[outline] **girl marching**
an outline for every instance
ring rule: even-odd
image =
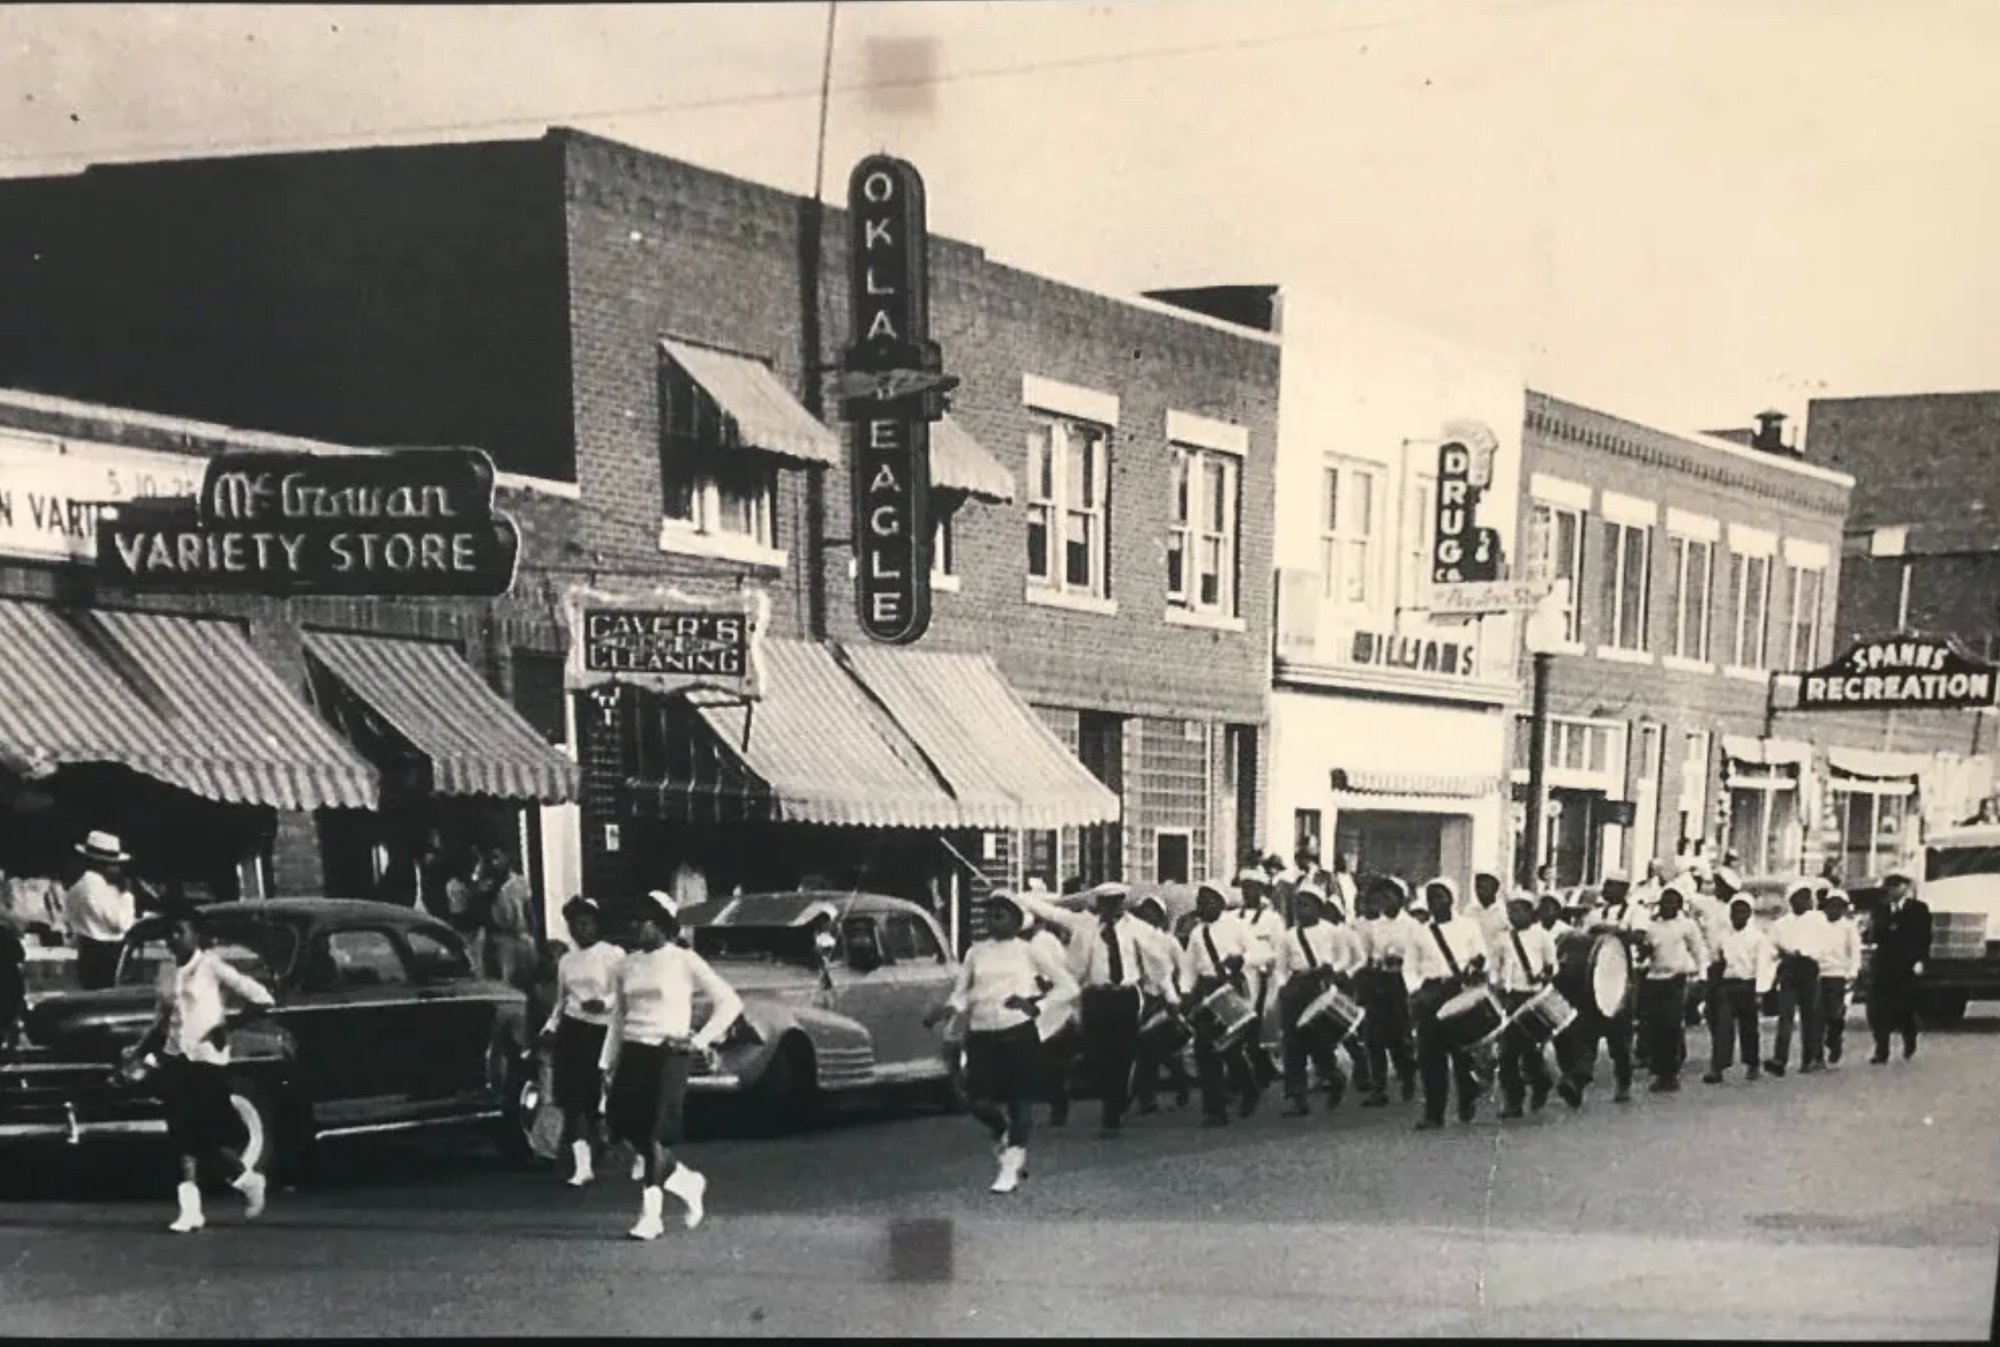
[[[601,939],[601,911],[595,903],[579,896],[562,910],[576,948],[564,954],[558,967],[556,1003],[540,1038],[545,1048],[552,1050],[554,1071],[553,1099],[563,1116],[562,1141],[573,1153],[573,1171],[568,1183],[576,1188],[589,1184],[594,1177],[593,1144],[598,1141],[603,1084],[599,1063],[604,1049],[616,979],[625,951]]]

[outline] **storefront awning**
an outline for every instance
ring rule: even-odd
[[[1355,794],[1437,798],[1473,799],[1496,793],[1499,784],[1497,778],[1490,777],[1366,771],[1338,770],[1334,773],[1334,790]]]
[[[1789,740],[1724,734],[1721,741],[1724,756],[1734,761],[1753,766],[1784,767],[1804,767],[1810,764],[1814,752],[1810,744]]]
[[[374,806],[377,794],[376,771],[338,739],[256,654],[234,623],[151,614],[78,612],[72,618],[47,605],[0,600],[0,702],[0,743],[33,764],[114,763],[210,800],[291,810]]]
[[[931,426],[930,445],[931,482],[934,489],[957,491],[991,502],[1004,503],[1014,500],[1014,482],[1011,472],[949,414]]]
[[[945,829],[969,826],[955,800],[890,715],[874,703],[823,644],[773,638],[763,644],[765,696],[756,702],[697,706],[698,713],[728,749],[771,790],[778,819],[835,826]]]
[[[754,358],[668,338],[661,341],[663,352],[714,405],[740,446],[809,463],[837,466],[841,461],[840,442],[835,433],[814,417],[797,399],[768,365]]]
[[[305,648],[335,678],[432,764],[432,789],[439,795],[483,796],[561,804],[578,798],[579,775],[576,765],[560,754],[450,647],[426,642],[325,632],[307,632]]]
[[[1852,777],[1883,781],[1907,781],[1918,776],[1928,768],[1930,760],[1920,755],[1830,745],[1827,751],[1829,765],[1833,770]]]
[[[858,647],[842,648],[843,661],[914,739],[957,800],[967,826],[995,829],[1049,829],[1117,821],[1122,808],[1118,796],[1091,774],[1008,683],[991,656]]]

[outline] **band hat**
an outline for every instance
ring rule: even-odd
[[[1007,890],[995,890],[988,895],[984,901],[986,906],[997,909],[1003,909],[1011,911],[1025,923],[1028,919],[1029,914],[1013,893]]]
[[[1907,867],[1899,865],[1891,868],[1883,877],[1883,883],[1900,881],[1914,885],[1916,881],[1915,877]]]
[[[1851,900],[1847,892],[1839,888],[1829,888],[1824,896],[1823,901],[1830,904],[1838,903],[1844,906],[1849,905]]]
[[[1131,909],[1135,914],[1140,912],[1149,910],[1164,918],[1168,915],[1167,908],[1163,900],[1157,894],[1147,894],[1137,900],[1132,904]]]
[[[1749,897],[1740,895],[1731,899],[1729,906],[1732,910],[1739,906],[1749,909],[1754,910],[1754,904]]]
[[[677,924],[679,907],[672,897],[663,891],[654,889],[635,901],[633,915],[636,921],[652,920],[663,925]]]
[[[1725,864],[1714,869],[1712,878],[1719,885],[1726,885],[1733,891],[1742,889],[1742,880],[1737,871]]]
[[[1458,892],[1454,881],[1447,877],[1439,876],[1426,881],[1423,888],[1427,901],[1431,890],[1441,888],[1456,905],[1458,897]]]
[[[562,907],[562,915],[565,921],[572,922],[584,916],[599,920],[603,915],[602,909],[598,903],[587,897],[579,895],[572,898]]]
[[[122,849],[121,839],[115,834],[107,831],[93,830],[88,833],[84,842],[76,846],[76,851],[87,859],[108,864],[117,864],[129,861],[132,857]]]
[[[1130,897],[1130,889],[1127,884],[1117,881],[1107,881],[1096,886],[1088,891],[1087,897],[1093,905],[1102,906],[1112,902],[1122,905]]]
[[[1629,885],[1632,881],[1629,872],[1622,870],[1616,870],[1605,873],[1602,882],[1605,886],[1614,883],[1621,883]]]
[[[1235,882],[1240,886],[1254,884],[1268,887],[1271,881],[1269,876],[1263,871],[1255,867],[1246,867],[1239,871]]]

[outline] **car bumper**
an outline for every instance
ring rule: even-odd
[[[688,1082],[689,1092],[704,1093],[731,1093],[740,1092],[744,1087],[744,1080],[740,1074],[726,1071],[691,1076]]]
[[[100,1121],[65,1120],[59,1122],[51,1121],[16,1122],[0,1120],[0,1141],[11,1140],[42,1139],[62,1140],[74,1145],[102,1136],[164,1136],[167,1130],[166,1122],[158,1119],[135,1119]]]

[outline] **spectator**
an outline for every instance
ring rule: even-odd
[[[527,879],[516,871],[511,855],[496,846],[490,854],[488,873],[493,886],[493,897],[485,912],[483,961],[485,976],[527,990],[534,975],[537,955],[531,924],[533,893]]]
[[[125,935],[138,920],[137,903],[124,868],[131,858],[115,834],[93,830],[76,849],[84,862],[84,872],[67,892],[65,906],[69,934],[78,951],[78,977],[84,990],[110,989],[115,983],[118,960]]]

